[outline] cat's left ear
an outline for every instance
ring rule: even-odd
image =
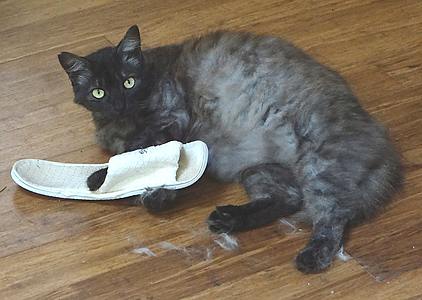
[[[138,27],[135,25],[131,27],[130,27],[126,34],[117,47],[117,51],[120,52],[132,52],[136,50],[140,51],[141,49],[141,41]]]

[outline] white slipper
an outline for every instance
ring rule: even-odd
[[[20,186],[30,191],[43,195],[61,198],[83,200],[106,200],[117,199],[141,194],[149,188],[163,187],[167,189],[180,189],[193,184],[203,175],[207,164],[208,156],[208,150],[206,144],[200,141],[183,144],[179,142],[173,141],[162,145],[125,153],[111,157],[108,164],[78,164],[60,163],[35,159],[25,159],[17,161],[12,168],[11,175],[14,181]],[[89,191],[86,180],[93,172],[108,167],[107,175],[104,184],[96,191]]]

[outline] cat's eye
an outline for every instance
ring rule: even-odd
[[[126,89],[130,89],[134,86],[135,82],[135,79],[132,77],[127,78],[124,82],[124,86]]]
[[[105,90],[99,89],[94,89],[92,92],[93,97],[97,99],[99,99],[103,98],[105,94],[104,91]]]

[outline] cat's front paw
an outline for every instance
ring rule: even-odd
[[[99,189],[104,182],[106,177],[108,168],[103,168],[105,169],[101,169],[93,173],[88,177],[87,182],[87,186],[89,187],[90,191],[94,191]]]
[[[295,259],[294,263],[297,269],[305,274],[316,273],[320,272],[330,267],[331,267],[333,258],[325,249],[321,249],[314,247],[307,247],[301,251]]]
[[[136,202],[144,206],[147,210],[151,212],[163,210],[167,208],[175,202],[177,192],[175,190],[171,190],[163,188],[158,188],[156,189],[149,189],[144,193],[137,197]]]
[[[212,212],[206,220],[206,224],[207,223],[211,232],[216,233],[229,233],[235,231],[238,226],[240,222],[239,207],[231,205],[226,206],[216,207],[216,210]]]

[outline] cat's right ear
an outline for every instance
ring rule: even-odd
[[[60,63],[63,68],[69,75],[72,73],[76,72],[81,71],[87,68],[88,62],[87,60],[83,58],[68,52],[62,52],[62,53],[58,55],[58,58]]]
[[[90,75],[90,68],[88,60],[82,57],[73,54],[68,52],[63,52],[58,55],[59,62],[68,75],[73,87],[74,86],[89,81]]]

